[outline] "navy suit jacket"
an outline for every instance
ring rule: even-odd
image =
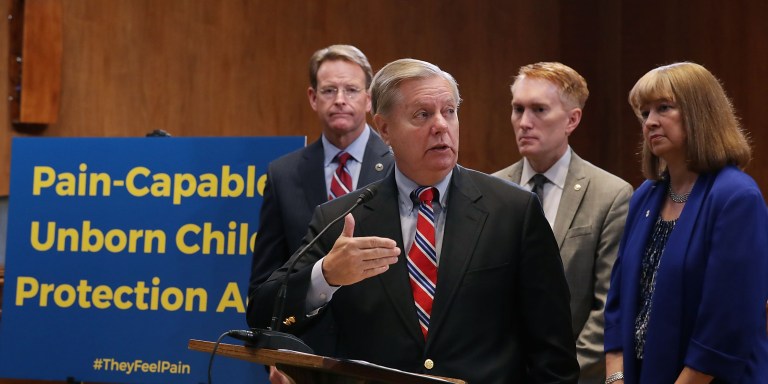
[[[768,341],[765,306],[768,295],[768,211],[760,191],[751,177],[730,165],[717,173],[700,175],[664,249],[657,274],[642,364],[634,358],[634,324],[639,308],[641,261],[667,192],[667,181],[645,181],[631,199],[625,231],[613,272],[606,310],[605,351],[623,351],[625,383],[673,383],[685,365],[713,376],[716,383],[764,383],[768,378]]]
[[[318,139],[308,146],[278,158],[269,164],[259,219],[259,229],[254,248],[249,288],[249,295],[277,269],[284,264],[299,247],[302,239],[307,232],[307,228],[315,208],[328,200],[323,166],[324,156],[322,140]],[[384,177],[392,166],[393,160],[390,149],[375,132],[371,132],[363,157],[357,185],[360,188]],[[320,354],[330,353],[332,349],[320,335],[319,339],[310,335],[302,335],[306,342]],[[247,313],[248,323],[253,326],[250,315],[254,308],[249,305]]]
[[[442,249],[438,270],[438,279],[428,336],[425,341],[419,327],[407,270],[405,253],[384,273],[352,285],[341,287],[318,316],[307,316],[305,301],[313,264],[330,251],[343,226],[343,221],[332,226],[297,264],[290,278],[285,315],[299,320],[287,330],[295,331],[303,327],[312,327],[317,318],[332,314],[337,333],[337,356],[363,360],[406,371],[463,379],[473,383],[576,383],[579,371],[571,329],[568,290],[556,242],[535,195],[500,179],[456,166],[449,188]],[[355,210],[355,236],[378,236],[394,239],[403,250],[396,182],[393,171],[378,184],[378,194]],[[287,265],[280,268],[251,297],[255,318],[260,324],[268,324],[274,295],[287,270]],[[305,242],[309,241],[326,225],[354,203],[356,196],[351,194],[322,205],[316,209]],[[425,369],[427,358],[435,365],[430,369]]]

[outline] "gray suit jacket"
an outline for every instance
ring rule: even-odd
[[[603,343],[604,311],[612,266],[616,258],[625,223],[629,200],[633,190],[628,183],[582,159],[573,152],[553,230],[557,241],[571,294],[572,329],[576,339],[577,355],[581,369],[580,383],[599,383],[604,380],[605,370]],[[522,160],[495,173],[494,176],[519,184],[521,179],[523,164]]]

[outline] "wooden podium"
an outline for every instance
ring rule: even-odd
[[[265,365],[273,365],[285,373],[297,384],[445,384],[466,384],[466,381],[405,372],[365,362],[327,357],[285,350],[273,350],[250,348],[240,345],[220,343],[216,351],[217,355],[234,358]],[[213,351],[215,343],[211,342],[191,339],[188,345],[188,349],[209,353]]]

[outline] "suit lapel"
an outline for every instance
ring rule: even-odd
[[[590,180],[585,174],[583,168],[583,160],[573,152],[563,189],[557,213],[553,230],[559,248],[562,248],[565,237],[586,192],[589,186]]]
[[[389,148],[373,130],[372,130],[366,147],[357,185],[358,189],[381,179],[389,170],[393,161],[390,152]]]
[[[667,292],[667,289],[681,290],[680,284],[684,279],[687,251],[690,246],[689,241],[693,239],[694,225],[699,222],[698,217],[701,211],[701,207],[711,185],[709,181],[711,175],[700,174],[680,215],[676,222],[673,230],[670,234],[664,249],[661,260],[665,273],[657,275],[656,288],[658,292]],[[673,304],[670,308],[682,308],[682,304],[673,302],[678,299],[669,297],[666,301]],[[664,182],[662,193],[666,195],[667,184]]]
[[[407,270],[406,251],[403,245],[402,232],[400,222],[397,187],[395,182],[394,171],[392,169],[380,184],[376,197],[364,204],[356,221],[356,232],[368,236],[377,236],[394,239],[402,252],[396,264],[390,266],[389,270],[382,274],[375,277],[381,284],[383,290],[390,301],[408,333],[419,343],[423,345],[424,339],[419,327]]]
[[[505,175],[508,181],[510,181],[516,184],[521,185],[521,181],[523,164],[523,160],[520,160],[508,168],[510,170]]]
[[[694,226],[697,220],[699,214],[705,197],[711,184],[709,180],[714,176],[707,174],[700,174],[694,186],[677,222],[666,247],[664,253],[670,252],[679,255],[685,254],[685,251],[688,247],[687,241],[679,241],[683,239],[691,239],[693,234]],[[664,186],[666,192],[666,183]],[[678,260],[683,259],[678,257]]]
[[[474,254],[474,250],[487,218],[488,212],[480,208],[476,203],[482,195],[470,178],[464,168],[457,166],[454,170],[449,190],[446,214],[449,215],[446,219],[439,262],[437,286],[433,306],[428,337],[431,340],[437,335],[444,320],[449,315],[451,303]]]
[[[318,139],[307,147],[305,148],[301,161],[298,165],[299,173],[304,179],[299,181],[300,188],[304,195],[307,206],[313,211],[315,207],[327,201],[324,167],[324,155],[323,151],[322,140]]]
[[[646,194],[637,204],[638,213],[633,216],[628,214],[628,220],[634,217],[633,221],[628,221],[625,228],[627,243],[621,247],[619,257],[621,261],[621,308],[631,308],[631,316],[635,316],[639,307],[639,300],[640,280],[643,255],[646,249],[650,234],[659,215],[665,193],[666,184],[660,181],[654,183]]]

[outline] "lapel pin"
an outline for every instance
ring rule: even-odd
[[[574,190],[579,191],[580,191],[582,187],[581,186],[580,184],[577,184],[574,186]]]
[[[383,170],[384,168],[383,164],[381,163],[377,163],[375,166],[375,170],[379,172]]]
[[[649,217],[650,211],[651,210],[647,210],[645,214],[645,217]]]

